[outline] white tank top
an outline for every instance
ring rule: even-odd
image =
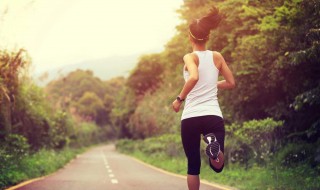
[[[209,50],[204,51],[194,51],[197,55],[199,59],[198,71],[199,73],[199,79],[194,87],[187,96],[186,99],[184,109],[182,115],[181,120],[189,118],[194,117],[209,115],[214,115],[218,116],[223,117],[219,105],[217,95],[218,90],[217,85],[219,71],[215,65],[213,59],[213,52]],[[185,81],[187,81],[189,77],[189,72],[184,69],[183,74]]]

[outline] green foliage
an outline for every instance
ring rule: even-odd
[[[15,101],[19,85],[19,78],[23,73],[23,69],[26,69],[30,60],[30,59],[23,49],[21,49],[17,52],[13,51],[11,52],[4,50],[0,50],[0,107],[1,105],[0,114],[0,134],[1,136],[8,133],[11,133],[11,129],[12,125],[11,120],[11,113],[14,108]]]
[[[50,133],[49,133],[51,141],[50,140],[50,145],[52,145],[48,147],[54,147],[52,148],[60,149],[68,145],[69,141],[69,137],[73,134],[74,130],[74,126],[76,125],[69,115],[66,112],[62,111],[57,111],[54,116],[52,124],[49,129]]]
[[[315,145],[313,144],[308,144],[301,142],[299,143],[294,143],[288,144],[280,150],[277,154],[276,158],[278,165],[280,165],[288,167],[293,167],[298,165],[299,164],[310,164],[310,162],[314,164],[315,160],[314,152],[313,150]],[[318,172],[320,172],[319,169]]]
[[[85,70],[81,70],[77,70],[70,73],[66,76],[54,81],[50,82],[47,87],[47,91],[48,91],[52,99],[57,101],[61,101],[62,106],[67,106],[69,100],[67,100],[68,98],[72,100],[77,100],[81,98],[85,92],[93,92],[100,97],[103,97],[105,93],[104,83],[98,78],[94,76],[92,71],[88,70],[84,71]]]
[[[160,136],[148,138],[141,140],[122,139],[116,142],[116,149],[121,152],[128,154],[139,155],[143,157],[138,157],[144,159],[144,155],[149,155],[148,157],[155,161],[158,159],[161,159],[161,161],[166,161],[166,159],[179,159],[184,160],[184,154],[180,136],[176,134],[165,134]],[[163,164],[159,160],[157,164]]]
[[[120,152],[128,153],[138,151],[142,152],[149,155],[155,158],[160,156],[164,153],[166,156],[174,158],[175,157],[183,157],[184,155],[183,148],[181,142],[180,136],[179,136],[175,134],[167,134],[151,138],[147,138],[144,140],[139,140],[133,141],[128,139],[124,139],[117,142],[116,146],[117,150],[122,151]]]
[[[47,103],[42,89],[33,84],[30,80],[25,79],[23,83],[20,84],[16,97],[15,109],[10,113],[15,116],[12,119],[12,132],[20,134],[28,138],[28,142],[30,143],[32,147],[37,149],[46,144],[50,144],[50,125],[53,118],[53,111],[51,107]]]
[[[5,136],[4,141],[0,142],[0,148],[1,146],[0,153],[0,188],[4,186],[7,182],[9,180],[15,180],[16,175],[17,176],[24,176],[16,172],[10,172],[19,166],[16,166],[24,159],[28,156],[29,150],[29,145],[26,138],[20,135],[14,134],[10,134],[10,135]],[[5,175],[8,174],[10,175]],[[12,175],[14,176],[9,176]]]
[[[273,31],[278,29],[289,22],[291,24],[290,22],[292,22],[291,18],[297,14],[299,13],[299,4],[304,0],[295,0],[293,1],[284,1],[284,4],[278,7],[275,7],[275,9],[272,15],[265,16],[261,21],[261,25],[260,23],[259,28],[262,32],[269,31]]]
[[[180,128],[179,124],[180,118],[179,119],[180,114],[173,114],[172,111],[171,104],[174,100],[175,95],[178,93],[177,91],[171,83],[167,84],[169,85],[163,86],[159,89],[158,93],[146,93],[143,101],[139,102],[139,103],[135,109],[134,113],[131,115],[129,123],[130,130],[134,138],[145,138],[156,135],[167,133],[177,133]]]
[[[315,88],[308,91],[304,92],[301,94],[297,96],[296,96],[295,100],[291,106],[297,111],[303,109],[303,107],[307,107],[318,106],[320,105],[320,99],[318,96],[320,93],[320,84],[319,86]]]
[[[153,54],[151,55],[146,55],[140,58],[140,59],[137,66],[136,67],[132,72],[127,81],[127,86],[134,90],[137,96],[142,95],[143,95],[148,91],[155,91],[161,81],[160,82],[160,77],[163,71],[163,67],[161,63],[161,56],[157,54]]]
[[[319,54],[320,2],[315,0],[247,1],[234,0],[222,1],[185,1],[183,6],[178,10],[183,21],[177,28],[177,34],[165,45],[165,50],[156,56],[145,56],[155,63],[159,63],[163,69],[160,82],[154,83],[154,87],[147,82],[158,71],[144,69],[141,62],[127,79],[126,85],[128,89],[118,97],[116,105],[112,111],[113,124],[121,129],[119,132],[131,134],[121,136],[132,137],[145,140],[123,142],[119,147],[126,147],[124,151],[130,153],[146,161],[179,173],[185,169],[175,168],[168,160],[183,160],[184,157],[173,158],[166,155],[163,144],[158,143],[158,137],[148,138],[162,134],[177,133],[180,125],[179,114],[172,113],[171,103],[180,91],[184,83],[182,76],[183,55],[192,51],[188,36],[188,22],[203,15],[212,4],[218,6],[224,18],[218,28],[211,33],[209,42],[207,44],[208,49],[220,51],[232,70],[236,78],[237,88],[231,91],[219,91],[219,100],[225,120],[227,132],[225,146],[225,154],[227,167],[225,175],[215,175],[215,179],[246,189],[318,189],[320,151],[318,145],[320,135],[319,76]],[[211,172],[207,172],[206,176],[212,176]],[[175,162],[175,166],[183,166]],[[158,79],[158,75],[152,79]],[[128,93],[131,89],[134,93]]]
[[[183,21],[177,28],[177,33],[166,45],[164,51],[159,54],[147,55],[140,61],[136,68],[127,79],[126,87],[135,93],[121,94],[122,102],[132,102],[120,104],[121,100],[116,100],[116,106],[112,113],[112,119],[115,125],[120,124],[120,128],[134,138],[144,138],[165,133],[177,132],[180,124],[179,115],[172,113],[170,105],[182,87],[184,82],[181,75],[183,55],[192,51],[188,36],[188,22],[203,15],[211,5],[217,5],[223,15],[223,19],[218,28],[210,34],[210,39],[207,44],[208,49],[220,51],[235,74],[237,88],[231,91],[219,91],[219,99],[226,124],[243,129],[229,136],[234,137],[233,141],[229,141],[230,158],[251,165],[256,161],[260,164],[266,163],[266,156],[279,149],[284,145],[296,141],[315,143],[319,138],[319,120],[320,116],[319,95],[319,38],[319,13],[319,1],[296,0],[292,1],[288,0],[248,1],[233,0],[223,1],[191,1],[186,1],[178,11]],[[244,139],[245,134],[251,137],[262,135],[266,139]],[[235,158],[236,154],[240,155],[248,150],[246,158]],[[264,125],[274,126],[274,130],[265,131]],[[161,66],[161,76],[156,69],[157,64]],[[271,139],[278,139],[273,143],[263,144]],[[284,124],[278,124],[276,120],[281,120]],[[265,118],[274,118],[269,120],[262,120]],[[252,120],[259,120],[256,124]],[[150,80],[155,80],[150,84]],[[240,125],[235,123],[245,123]],[[232,152],[237,150],[241,152]]]
[[[91,92],[85,92],[78,102],[78,113],[87,117],[93,118],[93,120],[96,120],[97,115],[98,117],[98,112],[102,111],[104,107],[103,102],[95,93]]]
[[[29,147],[31,146],[27,143],[27,139],[24,137],[20,135],[15,134],[11,134],[7,136],[6,136],[4,140],[4,141],[1,142],[0,147],[1,145],[0,163],[2,163],[1,167],[1,169],[3,169],[2,167],[7,167],[11,165],[13,163],[17,162],[23,158],[24,157],[28,155]]]
[[[296,160],[288,167],[281,166],[284,162],[281,161],[294,153],[298,153],[306,146],[293,144],[283,148],[283,152],[276,153],[273,157],[276,158],[270,160],[267,166],[263,167],[255,165],[250,168],[244,168],[240,165],[227,163],[222,173],[223,174],[215,174],[208,165],[208,161],[206,156],[202,154],[201,172],[200,177],[208,181],[232,186],[241,189],[257,190],[258,189],[281,189],[285,190],[316,189],[320,188],[319,179],[320,181],[319,169],[318,171],[312,168],[307,164],[297,164]],[[135,157],[143,161],[161,168],[168,171],[184,175],[186,174],[186,170],[187,164],[181,143],[180,137],[177,133],[173,135],[165,135],[149,138],[142,140],[134,140],[124,139],[117,142],[116,146],[117,150]],[[280,124],[269,119],[260,122],[256,121],[249,122],[245,125],[257,126],[253,128],[259,128],[260,124],[265,123],[271,126],[264,130],[269,132],[273,126]],[[228,145],[232,138],[227,138],[226,142]],[[203,146],[201,150],[205,150]]]
[[[137,104],[135,95],[133,91],[129,88],[123,88],[118,94],[114,101],[114,106],[110,114],[112,124],[115,136],[121,138],[131,138],[132,136],[129,126],[129,123],[130,117],[133,113],[135,109]]]
[[[0,162],[0,167],[1,165],[0,172],[1,172],[0,179],[0,189],[19,183],[19,182],[38,177],[51,173],[57,170],[63,166],[78,154],[84,151],[84,149],[69,149],[65,148],[65,149],[58,151],[42,149],[36,152],[23,157],[17,162],[13,162],[9,164],[8,163]],[[5,169],[3,168],[5,165]]]
[[[77,70],[70,73],[66,76],[51,82],[46,86],[46,91],[49,95],[49,99],[53,102],[55,102],[54,107],[61,109],[71,114],[76,121],[83,122],[94,122],[98,125],[102,127],[107,126],[111,124],[111,120],[110,115],[114,105],[113,104],[115,98],[114,94],[118,93],[123,87],[125,80],[122,76],[108,81],[103,81],[93,75],[92,71],[88,70]]]
[[[30,59],[23,49],[17,52],[9,52],[4,50],[0,50],[0,90],[0,107],[0,137],[4,139],[12,138],[12,142],[18,142],[23,144],[25,138],[27,143],[31,150],[37,150],[43,148],[48,148],[61,149],[70,144],[75,138],[77,134],[74,129],[77,124],[71,114],[66,110],[56,109],[53,105],[48,102],[48,98],[43,89],[35,85],[28,75],[26,66],[30,64]],[[81,104],[94,111],[95,117],[99,111],[104,108],[104,104],[99,97],[92,93],[87,93],[81,100]],[[83,140],[85,145],[91,144],[88,141],[96,143],[97,139],[102,140],[102,137],[97,138],[98,135],[90,135],[93,134],[98,134],[99,129],[94,125],[90,125],[90,131],[83,136],[81,132],[77,138],[77,143]],[[9,150],[11,146],[14,153],[15,144],[1,144]],[[13,154],[12,161],[20,155]],[[110,83],[105,84],[101,82],[102,87]],[[120,86],[113,87],[113,90]],[[90,76],[90,71],[86,73]],[[13,137],[13,134],[18,135]],[[101,90],[97,90],[99,93]]]
[[[246,122],[240,125],[236,124],[231,125],[226,127],[228,137],[231,141],[226,143],[226,153],[225,151],[226,159],[230,162],[239,162],[245,164],[247,168],[250,163],[254,163],[262,165],[268,163],[278,149],[280,144],[278,138],[277,131],[283,126],[283,122],[279,121],[275,121],[270,118],[260,120],[254,120]]]
[[[260,120],[254,120],[246,122],[244,122],[242,126],[238,128],[235,132],[235,135],[241,138],[242,141],[248,144],[255,144],[257,139],[265,138],[267,140],[271,140],[270,137],[275,129],[283,125],[283,122],[279,121],[275,121],[270,118],[266,118],[268,119]]]
[[[94,143],[98,143],[104,140],[107,140],[105,135],[106,135],[102,128],[100,128],[96,125],[93,123],[87,123],[83,122],[73,127],[73,135],[70,137],[72,141],[71,142],[71,146],[74,147],[80,147],[87,146]]]
[[[181,112],[176,115],[171,109],[171,104],[181,89],[184,82],[182,77],[183,55],[192,51],[188,36],[188,22],[203,15],[213,5],[218,6],[223,16],[223,20],[217,29],[211,33],[207,48],[221,52],[235,75],[237,88],[231,91],[219,91],[219,100],[223,113],[227,129],[225,154],[228,164],[240,166],[228,176],[237,182],[236,178],[247,181],[253,178],[264,182],[264,184],[252,182],[251,186],[260,189],[270,185],[270,189],[282,189],[287,186],[293,189],[299,187],[299,182],[307,188],[314,189],[319,186],[311,176],[319,176],[319,149],[311,147],[319,146],[320,128],[319,84],[320,40],[320,2],[316,0],[276,0],[256,1],[230,0],[226,1],[188,0],[178,11],[183,21],[177,28],[177,33],[165,46],[165,50],[161,53],[142,56],[136,67],[127,78],[118,78],[108,81],[101,81],[90,71],[77,70],[49,84],[45,90],[49,96],[45,96],[42,89],[33,85],[29,79],[23,75],[30,60],[23,50],[16,52],[0,51],[0,137],[3,141],[9,134],[14,133],[24,136],[32,149],[38,149],[44,146],[58,148],[70,145],[81,146],[89,143],[96,139],[103,139],[111,136],[142,139],[163,134],[179,132]],[[161,158],[170,166],[177,161],[170,163],[165,161],[168,155],[181,158],[182,154],[174,155],[181,147],[170,144],[171,151],[161,154],[167,150],[164,145],[166,141],[157,136],[151,140],[141,140],[135,145],[130,141],[122,141],[127,150],[138,150],[140,157],[145,152],[156,156],[154,160]],[[302,176],[300,170],[308,174],[305,180],[296,176],[294,186],[287,183],[293,175]],[[249,171],[255,172],[257,177],[241,175],[243,165]],[[177,138],[169,135],[162,138],[178,143]],[[98,127],[91,123],[78,124],[83,121],[92,121],[100,126]],[[145,141],[152,146],[145,147]],[[259,167],[265,167],[269,169],[265,171]],[[48,100],[56,105],[50,106]],[[270,176],[265,181],[263,176]],[[283,168],[284,172],[277,171]],[[179,172],[184,171],[176,168]]]

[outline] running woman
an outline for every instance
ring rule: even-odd
[[[185,99],[185,104],[181,119],[181,134],[182,142],[188,163],[188,171],[187,182],[189,190],[199,190],[200,186],[200,180],[199,178],[201,161],[200,154],[200,148],[201,134],[203,139],[207,143],[206,152],[210,166],[214,171],[218,173],[222,171],[224,166],[224,141],[225,133],[223,116],[219,106],[217,95],[218,89],[230,89],[235,87],[235,81],[232,73],[221,54],[215,51],[206,50],[206,43],[209,38],[210,31],[218,26],[222,18],[217,7],[213,7],[209,14],[199,19],[193,20],[189,26],[189,38],[194,52],[186,54],[183,58],[185,64],[183,72],[185,83],[181,92],[172,104],[174,111],[179,112],[181,106]],[[218,76],[220,72],[225,80],[218,81]]]

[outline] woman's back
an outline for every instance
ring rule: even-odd
[[[222,117],[222,114],[219,105],[217,95],[218,90],[217,85],[219,71],[215,65],[213,58],[213,52],[208,50],[204,51],[193,51],[197,56],[199,61],[198,68],[199,75],[199,79],[197,83],[188,95],[186,99],[186,103],[184,109],[181,120],[187,118],[208,115],[216,115]],[[184,70],[184,79],[187,81],[189,77],[188,71]]]

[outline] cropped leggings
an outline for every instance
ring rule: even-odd
[[[216,137],[218,142],[219,142],[221,151],[224,152],[224,143],[225,133],[224,122],[221,117],[212,115],[203,116],[188,118],[181,121],[181,135],[183,147],[187,158],[188,164],[188,175],[199,175],[200,173],[201,162],[200,151],[200,144],[202,137],[201,135],[205,135],[209,133],[213,133]],[[218,170],[212,166],[209,159],[210,168],[217,172],[222,172],[223,167]]]

